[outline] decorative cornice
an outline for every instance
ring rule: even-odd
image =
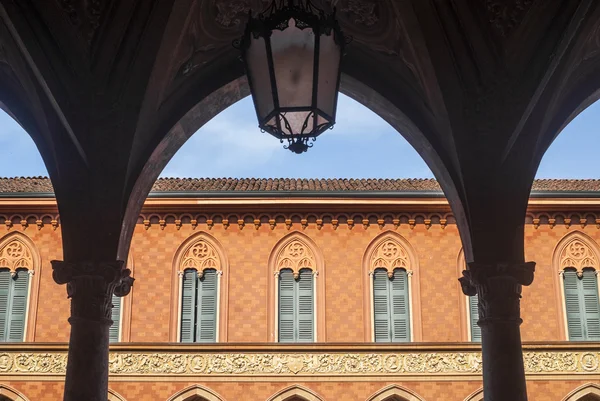
[[[396,377],[407,376],[426,377],[461,376],[482,376],[482,361],[480,352],[474,350],[462,351],[440,350],[421,351],[409,348],[399,351],[373,349],[369,351],[356,352],[348,351],[344,352],[328,351],[284,352],[274,349],[259,351],[221,351],[183,352],[174,347],[171,351],[162,350],[154,352],[122,349],[116,352],[111,352],[109,358],[109,372],[114,377],[123,376],[132,377],[180,375],[194,377],[238,377],[242,376],[259,377],[294,376],[329,377],[358,376]],[[544,350],[524,351],[525,370],[527,375],[600,375],[600,349],[565,350],[548,348]],[[0,353],[0,376],[22,376],[25,381],[32,375],[63,376],[66,370],[67,356],[66,349],[62,351],[21,351],[15,349]]]

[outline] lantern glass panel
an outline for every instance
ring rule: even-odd
[[[339,45],[335,43],[333,30],[330,35],[321,35],[320,40],[318,84],[317,107],[331,118],[335,117],[337,89],[341,58],[341,49]]]
[[[263,121],[274,108],[272,88],[269,71],[268,59],[265,40],[263,37],[255,38],[251,36],[250,45],[246,54],[248,73],[247,75],[253,92],[253,96],[259,121]]]
[[[295,107],[308,107],[312,106],[313,82],[315,35],[310,27],[302,30],[297,27],[294,19],[290,19],[288,27],[282,31],[274,29],[271,36],[271,45],[279,105],[280,108]]]

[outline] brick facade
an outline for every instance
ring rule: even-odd
[[[413,224],[364,224],[357,220],[352,228],[347,224],[306,224],[293,221],[289,227],[279,221],[274,228],[264,222],[256,227],[250,221],[239,225],[233,220],[227,228],[221,223],[199,222],[195,225],[177,223],[177,217],[165,219],[165,224],[142,224],[148,217],[141,218],[133,237],[130,258],[136,280],[131,295],[130,341],[137,343],[166,343],[170,341],[173,307],[174,256],[184,240],[201,232],[214,237],[226,254],[229,264],[226,343],[264,343],[269,341],[269,280],[275,280],[268,262],[270,254],[277,242],[292,232],[301,232],[314,242],[323,256],[325,274],[317,279],[324,279],[325,297],[318,300],[318,313],[323,313],[325,325],[323,341],[329,343],[364,343],[368,338],[365,328],[367,304],[363,261],[367,247],[379,236],[388,231],[398,234],[413,247],[418,265],[409,267],[419,271],[413,277],[412,287],[418,286],[419,299],[413,299],[413,314],[420,314],[420,342],[443,343],[458,343],[466,341],[466,304],[457,280],[460,262],[461,244],[456,224],[428,224],[425,218]],[[296,384],[308,388],[324,400],[366,400],[382,388],[394,383],[415,393],[424,400],[464,400],[482,386],[479,380],[450,377],[438,380],[391,381],[365,378],[354,381],[336,379],[301,381],[263,379],[250,381],[231,378],[207,381],[191,381],[162,377],[150,381],[120,380],[111,382],[110,388],[127,400],[167,399],[188,386],[201,385],[220,395],[223,400],[266,400],[282,389]],[[534,284],[524,289],[522,304],[522,336],[524,342],[556,342],[565,340],[561,311],[560,288],[556,288],[557,267],[552,265],[554,249],[563,236],[578,230],[600,244],[600,231],[595,224],[573,225],[525,224],[526,259],[537,262]],[[56,230],[50,224],[22,227],[15,224],[6,232],[20,231],[33,241],[41,257],[39,300],[33,336],[36,343],[67,342],[69,334],[69,302],[64,288],[54,283],[49,261],[62,258],[60,225]],[[536,379],[529,382],[530,399],[534,401],[561,400],[576,387],[599,380],[597,375],[581,380],[571,377]],[[62,392],[62,383],[54,381],[3,380],[0,376],[0,382],[20,392],[30,400],[60,400]],[[160,209],[163,217],[170,204],[164,200]],[[295,212],[288,205],[287,212],[291,216]],[[421,212],[428,213],[427,206],[423,204]],[[329,213],[339,206],[331,205]]]

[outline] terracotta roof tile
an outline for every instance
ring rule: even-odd
[[[252,178],[244,179],[222,178],[160,178],[153,186],[152,192],[206,192],[215,191],[234,192],[263,191],[280,192],[287,191],[291,192],[312,191],[322,192],[341,191],[389,191],[393,192],[414,191],[441,191],[437,181],[433,179],[289,179],[277,178],[260,179]],[[585,191],[600,192],[600,180],[594,179],[543,179],[534,181],[533,191],[581,192]],[[0,178],[0,193],[34,193],[53,192],[50,180],[46,177],[16,177],[14,178]]]

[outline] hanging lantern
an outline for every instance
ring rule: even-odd
[[[298,154],[305,152],[312,144],[316,137],[334,125],[341,71],[340,65],[346,40],[333,13],[327,13],[315,7],[310,0],[274,0],[267,10],[255,17],[250,15],[244,36],[235,44],[241,51],[259,123],[259,127],[287,144],[284,148]]]

